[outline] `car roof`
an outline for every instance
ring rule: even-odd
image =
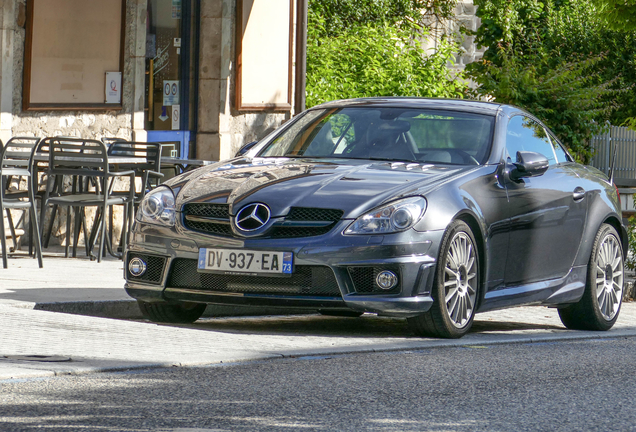
[[[336,108],[355,107],[386,107],[415,108],[450,110],[454,110],[485,114],[495,115],[504,106],[498,103],[459,99],[424,98],[408,97],[372,97],[368,98],[361,98],[331,101],[311,108],[314,109]],[[506,108],[514,108],[507,105]]]

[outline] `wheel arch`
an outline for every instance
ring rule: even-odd
[[[486,258],[486,246],[485,235],[482,226],[479,222],[477,216],[467,210],[459,213],[452,220],[460,220],[467,224],[473,233],[477,244],[479,260],[480,282],[477,300],[476,311],[478,310],[483,300],[485,293],[484,288],[486,284],[486,271],[487,267]]]
[[[601,218],[594,218],[594,221],[589,219],[583,234],[578,254],[574,263],[575,266],[586,265],[589,261],[592,251],[595,236],[603,224],[609,224],[618,232],[623,250],[623,259],[626,259],[628,251],[628,239],[627,232],[616,214],[611,213],[605,215]]]
[[[614,227],[619,235],[623,249],[623,259],[625,260],[627,257],[629,245],[628,237],[627,232],[620,220],[614,215],[610,215],[602,222],[608,224]]]

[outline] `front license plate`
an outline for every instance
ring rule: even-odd
[[[259,251],[258,250],[201,248],[199,252],[198,269],[205,272],[216,272],[228,274],[247,274],[292,275],[293,252]]]

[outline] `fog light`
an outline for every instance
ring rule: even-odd
[[[376,283],[381,289],[385,290],[389,290],[393,288],[397,285],[398,281],[398,277],[393,272],[384,270],[379,273],[376,278]]]
[[[129,271],[131,275],[135,277],[139,277],[143,275],[146,271],[147,267],[146,263],[141,259],[137,257],[130,259],[128,266]]]

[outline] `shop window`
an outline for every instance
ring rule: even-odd
[[[293,0],[238,0],[237,15],[238,16],[236,37],[237,45],[236,92],[235,106],[239,110],[257,111],[262,110],[291,111],[293,39]]]
[[[28,110],[73,109],[121,109],[122,85],[125,0],[27,0],[27,23],[24,78],[23,109]]]

